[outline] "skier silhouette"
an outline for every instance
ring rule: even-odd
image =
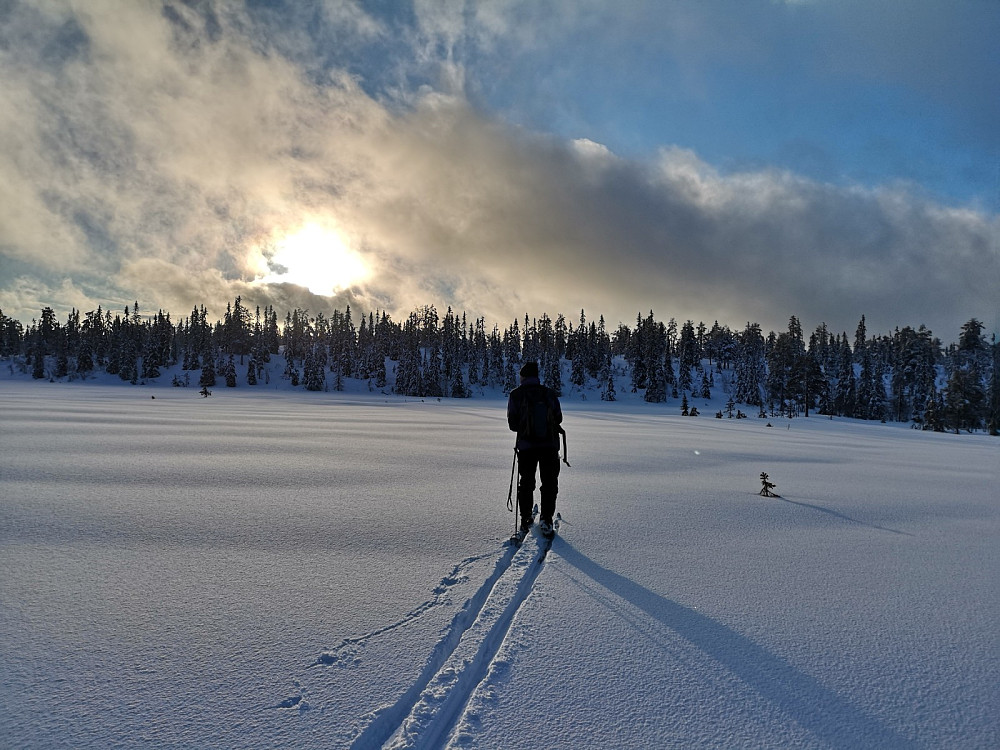
[[[562,415],[559,399],[551,389],[540,383],[538,362],[528,361],[520,369],[520,385],[510,393],[507,410],[507,419],[510,430],[517,433],[516,447],[518,472],[517,498],[521,519],[521,532],[526,533],[531,525],[536,469],[540,478],[540,531],[547,536],[552,536],[560,468],[559,438]]]

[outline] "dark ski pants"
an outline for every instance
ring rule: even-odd
[[[540,519],[552,521],[555,511],[556,499],[558,492],[558,478],[560,470],[560,464],[558,448],[547,448],[543,449],[518,449],[518,483],[517,496],[521,518],[530,518],[533,506],[533,495],[536,484],[535,475],[537,470],[541,479],[540,494]]]

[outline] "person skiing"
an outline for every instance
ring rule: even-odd
[[[509,429],[517,433],[516,444],[518,475],[517,500],[521,517],[521,533],[527,533],[533,521],[532,514],[536,469],[540,477],[540,531],[547,536],[552,536],[560,468],[559,449],[562,415],[559,399],[551,389],[540,383],[538,362],[528,361],[520,369],[520,385],[509,394],[507,417]]]

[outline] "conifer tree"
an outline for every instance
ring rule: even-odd
[[[597,375],[598,381],[602,386],[601,395],[601,399],[605,401],[616,401],[617,395],[614,380],[611,352],[609,348],[606,353],[601,367]]]
[[[214,387],[216,384],[216,372],[212,357],[207,357],[201,368],[201,373],[198,384],[206,388]]]
[[[470,391],[465,382],[462,368],[460,365],[454,367],[450,394],[452,398],[467,398],[471,395]]]
[[[423,379],[421,391],[423,395],[430,397],[439,398],[445,394],[441,384],[441,356],[440,349],[436,346],[432,346],[424,357],[423,372],[422,370]]]
[[[31,360],[32,362],[32,377],[35,379],[43,379],[46,377],[45,368],[45,358],[43,346],[40,342],[35,345]]]
[[[651,403],[661,403],[667,401],[666,380],[664,370],[665,364],[663,356],[661,355],[656,357],[652,360],[648,377],[648,384],[644,396],[644,400]]]
[[[854,353],[855,361],[861,363],[861,358],[868,348],[868,344],[866,326],[866,320],[864,315],[862,315],[855,333]]]
[[[700,396],[704,399],[711,399],[711,382],[709,374],[699,365],[700,377]]]
[[[838,350],[838,363],[836,373],[836,383],[834,393],[834,413],[842,416],[855,417],[857,402],[857,387],[854,366],[853,354],[848,343],[845,331],[837,346]]]
[[[883,420],[885,416],[885,391],[883,381],[879,376],[870,350],[866,346],[861,356],[861,370],[859,374],[855,416],[862,419],[871,420]]]
[[[639,390],[646,388],[648,384],[648,371],[646,359],[647,350],[646,341],[647,334],[641,313],[637,317],[635,332],[628,337],[625,356],[630,366],[632,379],[631,384],[631,390],[634,394]]]
[[[929,397],[926,405],[923,410],[924,416],[923,429],[938,432],[944,432],[946,428],[945,423],[945,409],[943,400],[939,392]]]
[[[957,434],[962,430],[973,431],[982,427],[982,417],[986,400],[985,394],[974,367],[963,365],[954,368],[949,378],[944,398],[945,420],[948,426]]]
[[[989,397],[987,413],[987,428],[990,435],[995,436],[1000,436],[1000,342],[994,341],[991,347],[992,365],[989,389]]]
[[[225,382],[227,387],[236,387],[237,383],[237,374],[233,354],[230,353],[226,362],[224,373]]]
[[[677,386],[680,390],[693,393],[695,384],[693,377],[693,370],[697,367],[700,357],[697,344],[694,326],[692,320],[687,320],[682,326],[677,350],[678,366]]]
[[[766,376],[765,343],[759,324],[748,322],[739,340],[734,367],[735,371],[735,385],[734,398],[737,402],[757,406],[763,406],[762,394]]]
[[[553,351],[548,357],[545,363],[544,376],[544,384],[552,390],[557,397],[562,396],[563,388],[560,359]]]

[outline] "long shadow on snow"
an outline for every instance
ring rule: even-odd
[[[840,512],[817,505],[800,501],[791,500],[781,496],[777,496],[778,499],[790,504],[815,510],[830,515],[848,522],[874,529],[893,533],[905,536],[913,536],[913,534],[895,529],[858,520]]]
[[[803,727],[836,748],[876,747],[881,748],[912,748],[914,743],[878,721],[818,681],[734,630],[694,610],[664,597],[598,564],[574,548],[561,537],[556,537],[551,551],[611,593],[620,597],[683,637],[708,656],[716,660],[765,698],[776,704]]]

